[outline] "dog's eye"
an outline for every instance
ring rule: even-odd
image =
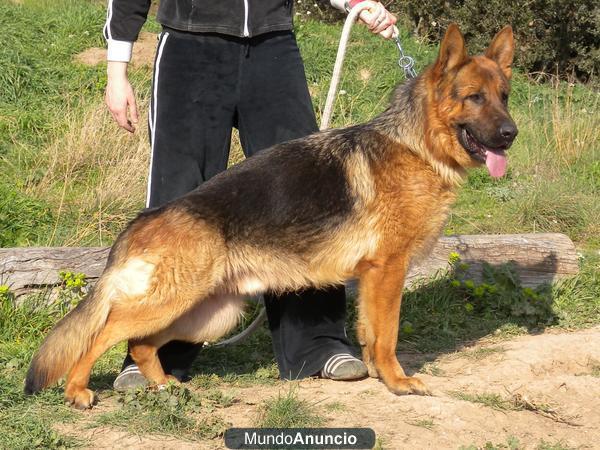
[[[508,104],[508,100],[509,96],[508,93],[502,93],[501,96],[502,101],[504,105],[506,105]]]
[[[473,102],[477,104],[481,104],[483,103],[485,99],[482,93],[475,93],[466,97],[466,99]]]

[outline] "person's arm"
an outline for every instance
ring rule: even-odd
[[[131,59],[133,44],[136,40],[145,21],[151,4],[151,0],[109,0],[107,8],[107,18],[103,33],[107,43],[107,83],[105,99],[108,108],[118,125],[130,132],[134,132],[138,119],[137,107],[134,93],[127,76],[128,63]]]
[[[393,27],[397,20],[395,16],[388,11],[380,2],[372,1],[373,7],[365,10],[361,12],[359,18],[374,34],[378,34],[387,39],[391,38],[393,33]],[[332,6],[343,11],[349,12],[356,5],[365,0],[329,0]]]

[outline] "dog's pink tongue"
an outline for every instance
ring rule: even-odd
[[[507,161],[506,157],[504,153],[496,153],[488,150],[486,153],[486,165],[491,176],[497,178],[504,176],[506,169],[507,165]]]

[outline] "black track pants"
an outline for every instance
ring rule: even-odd
[[[302,60],[292,32],[277,32],[246,39],[214,34],[191,34],[165,29],[160,37],[155,64],[149,122],[152,150],[147,206],[158,206],[188,192],[227,167],[232,126],[238,128],[246,157],[277,143],[307,135],[318,130],[306,82]],[[345,335],[345,289],[341,286],[327,291],[308,290],[278,297],[266,296],[266,305],[274,348],[282,378],[294,379],[309,376],[319,371],[331,355],[349,351]],[[189,368],[200,346],[173,341],[160,349],[159,356],[166,371]]]

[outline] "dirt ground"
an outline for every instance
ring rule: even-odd
[[[489,442],[497,446],[507,446],[510,439],[519,442],[518,448],[533,449],[545,443],[559,446],[554,448],[600,448],[600,327],[579,331],[522,336],[502,341],[486,340],[459,352],[435,358],[427,355],[400,354],[399,359],[409,374],[415,373],[427,383],[434,395],[426,397],[410,396],[398,397],[392,394],[376,378],[353,382],[338,382],[316,379],[297,382],[297,396],[310,402],[326,418],[328,427],[372,427],[383,447],[393,449],[454,449],[471,446],[482,447]],[[133,436],[129,433],[100,428],[87,429],[80,420],[77,429],[60,429],[78,435],[88,441],[90,448],[139,448],[150,449],[223,448],[222,440],[190,442],[164,437]],[[238,400],[233,406],[216,411],[225,421],[236,427],[252,426],[263,400],[288,392],[289,386],[286,382],[273,386],[257,386],[235,389],[233,393]],[[94,410],[82,414],[96,415],[115,407],[102,401]],[[477,396],[502,400],[501,404],[483,404],[473,400]]]

